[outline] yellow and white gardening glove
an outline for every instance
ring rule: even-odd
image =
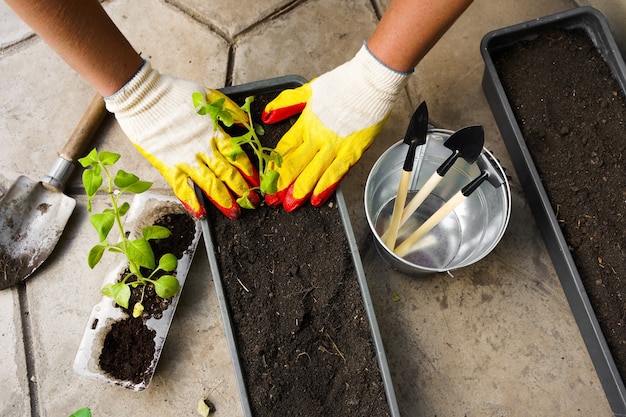
[[[331,196],[342,179],[368,148],[382,128],[390,113],[394,102],[410,73],[401,73],[386,66],[374,57],[365,44],[352,60],[296,89],[284,91],[265,107],[262,118],[265,123],[273,123],[302,112],[297,121],[278,143],[276,150],[282,157],[281,167],[271,166],[279,173],[277,194],[265,195],[266,203],[273,206],[281,204],[288,211],[292,211],[303,205],[309,198],[313,206],[320,206]]]
[[[240,216],[240,208],[235,199],[246,194],[253,205],[258,205],[260,198],[251,188],[259,185],[258,173],[245,154],[237,156],[234,161],[228,156],[232,151],[231,139],[210,117],[197,115],[192,99],[193,92],[205,93],[209,102],[221,97],[226,98],[228,107],[235,111],[242,112],[237,105],[215,90],[208,90],[199,84],[160,74],[146,61],[137,74],[121,89],[113,95],[104,99],[107,109],[115,115],[122,129],[141,154],[155,166],[167,181],[178,198],[192,215],[199,218],[206,214],[205,209],[198,200],[191,182],[195,183],[218,209],[231,219]]]

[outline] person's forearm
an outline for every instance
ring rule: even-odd
[[[398,71],[406,72],[412,70],[454,22],[472,2],[472,0],[392,0],[372,35],[367,42],[368,47],[373,54],[387,66]]]
[[[118,91],[141,67],[143,60],[113,23],[97,0],[5,0],[8,5],[46,42],[82,77],[105,97]]]

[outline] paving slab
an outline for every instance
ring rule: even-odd
[[[260,2],[234,3],[228,0],[218,0],[209,2],[198,0],[170,0],[170,3],[175,5],[188,14],[198,20],[210,26],[216,33],[220,33],[226,39],[231,41],[240,33],[266,19],[271,19],[274,15],[282,13],[285,8],[289,9],[289,5],[294,2],[290,0],[268,0]]]
[[[330,70],[352,58],[375,27],[377,19],[369,0],[349,0],[338,3],[331,0],[315,0],[302,3],[297,7],[261,25],[238,37],[235,53],[235,65],[233,73],[233,84],[237,84],[292,74],[296,74],[310,79]]]
[[[33,31],[20,19],[12,11],[4,2],[0,2],[0,26],[2,30],[0,33],[0,48],[6,48],[19,42],[20,41],[25,39],[33,34]]]

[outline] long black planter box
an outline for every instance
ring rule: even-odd
[[[485,35],[481,43],[481,51],[485,64],[483,80],[483,89],[511,158],[528,201],[543,237],[565,293],[613,412],[617,415],[626,415],[626,389],[607,345],[583,284],[537,170],[532,159],[494,63],[494,55],[497,51],[521,41],[531,39],[547,29],[583,29],[601,53],[623,90],[626,85],[626,67],[603,15],[594,8],[581,7],[570,10],[490,32]]]
[[[361,259],[341,188],[338,186],[335,196],[340,216],[351,253],[357,281],[359,286],[366,315],[368,319],[377,360],[391,417],[399,417],[400,415],[396,397],[383,345],[365,275]],[[233,320],[229,307],[225,290],[225,286],[216,254],[217,250],[210,220],[206,218],[201,221],[207,253],[219,303],[229,349],[240,396],[243,412],[246,417],[253,417],[237,345]],[[225,94],[235,100],[246,97],[279,92],[286,89],[300,86],[306,82],[304,78],[297,76],[286,76],[228,87],[221,90]],[[202,195],[205,204],[210,204]]]

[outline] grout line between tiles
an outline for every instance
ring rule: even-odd
[[[38,382],[36,375],[35,358],[33,344],[32,329],[30,316],[27,291],[25,282],[17,285],[21,322],[24,347],[25,360],[28,380],[31,417],[40,417],[39,402]]]

